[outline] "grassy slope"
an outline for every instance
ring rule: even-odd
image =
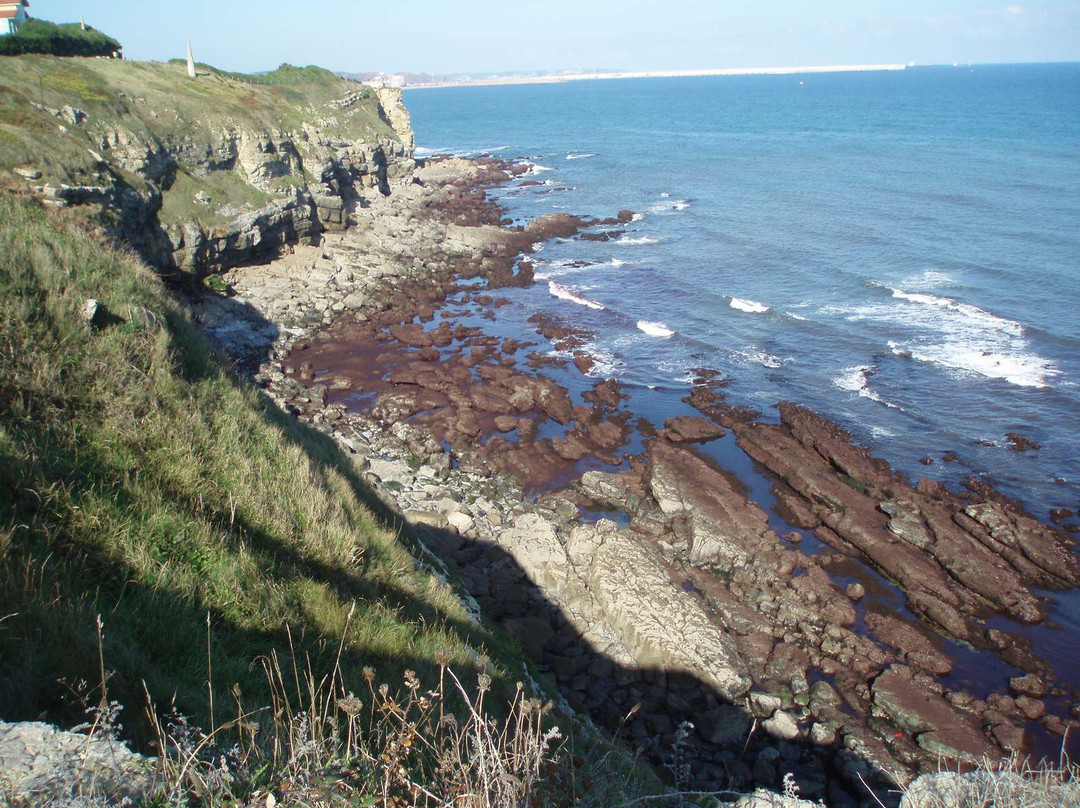
[[[351,688],[361,692],[360,665],[375,665],[381,680],[396,681],[406,667],[431,676],[439,650],[450,652],[454,667],[475,678],[474,648],[489,647],[500,657],[499,641],[471,624],[450,592],[420,569],[396,536],[378,524],[364,504],[364,489],[350,465],[324,437],[292,422],[259,393],[223,369],[154,274],[127,256],[103,247],[81,229],[9,194],[0,194],[0,678],[0,718],[74,720],[82,709],[70,691],[99,682],[95,616],[104,620],[104,664],[114,672],[109,695],[126,703],[129,726],[140,713],[142,679],[160,704],[175,696],[181,711],[203,718],[206,712],[208,618],[215,690],[223,701],[234,682],[256,702],[266,703],[262,674],[248,667],[255,657],[286,646],[285,625],[317,669],[329,670],[353,603],[357,611],[348,628],[343,666]],[[79,318],[78,307],[93,296],[113,315],[109,324],[92,330]]]
[[[0,54],[42,53],[69,56],[111,57],[113,53],[121,49],[120,42],[91,27],[84,27],[78,23],[57,24],[31,17],[15,34],[0,39]]]
[[[201,67],[196,82],[187,77],[185,64],[99,59],[71,59],[30,55],[0,59],[0,170],[28,164],[44,174],[37,184],[102,185],[112,180],[90,151],[109,159],[101,141],[120,132],[148,144],[177,147],[218,145],[222,131],[239,127],[254,133],[287,133],[300,136],[306,123],[333,139],[370,142],[395,135],[380,116],[374,92],[322,69],[284,66],[268,74],[254,77]],[[191,203],[200,189],[220,198],[220,185],[247,184],[237,171],[214,172],[208,177],[186,175],[179,187],[164,190],[163,222],[203,217],[210,226],[222,223],[212,209]],[[70,105],[87,113],[87,120],[77,127],[35,109],[35,103],[56,110]],[[257,207],[270,199],[249,185],[248,198],[236,199],[236,206]],[[359,92],[360,101],[344,110],[326,105]],[[110,167],[125,182],[139,189],[143,181],[138,177]],[[294,142],[302,157],[307,158],[313,146],[300,137]],[[288,183],[283,183],[282,192],[289,193]]]

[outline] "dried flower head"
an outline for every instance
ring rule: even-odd
[[[436,662],[440,667],[445,668],[450,665],[451,655],[448,650],[443,649],[436,652],[435,657]]]
[[[404,673],[404,681],[407,688],[411,691],[417,691],[420,687],[420,682],[414,670],[406,670]]]
[[[478,678],[478,688],[481,693],[486,693],[491,689],[492,681],[491,677],[485,673],[481,673]]]
[[[357,715],[362,709],[362,701],[356,697],[350,692],[347,697],[337,700],[337,707],[343,712],[351,717]]]
[[[375,677],[375,669],[369,666],[364,666],[362,670],[363,676],[364,678],[369,684],[372,683]]]

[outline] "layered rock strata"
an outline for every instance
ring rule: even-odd
[[[864,781],[888,801],[888,773],[903,781],[941,756],[965,762],[1021,746],[1029,720],[1063,728],[1062,718],[1045,714],[1046,670],[1016,639],[981,622],[993,610],[1029,623],[1043,619],[1045,607],[1032,588],[1075,584],[1077,567],[1061,536],[988,491],[961,498],[931,483],[909,485],[828,423],[796,407],[784,406],[781,425],[762,423],[727,405],[706,373],[690,399],[710,420],[678,416],[660,426],[635,422],[616,381],[597,381],[579,404],[544,371],[553,361],[527,342],[499,340],[454,321],[458,307],[498,309],[498,287],[532,282],[526,254],[538,240],[629,220],[629,213],[601,222],[559,215],[509,229],[481,189],[525,168],[491,161],[432,161],[383,188],[377,171],[329,178],[330,197],[343,200],[341,221],[319,212],[318,244],[289,226],[266,245],[279,259],[265,266],[234,269],[221,276],[228,295],[206,295],[192,305],[207,331],[238,358],[254,363],[274,350],[257,374],[278,402],[336,439],[399,518],[416,529],[482,614],[512,632],[575,708],[588,712],[664,765],[677,747],[699,788],[777,787],[791,774],[804,795],[842,806],[867,801]],[[790,525],[817,536],[835,551],[800,551],[797,534],[777,535],[775,517],[750,499],[743,485],[695,447],[714,440],[734,441],[775,476],[778,510]],[[944,683],[954,663],[936,632],[992,648],[1032,677],[984,700]],[[904,589],[913,617],[891,612],[865,583],[846,583],[840,571],[855,560],[879,570]],[[253,183],[291,167],[290,149],[276,139],[248,148],[244,171]],[[564,324],[540,321],[537,336],[572,354],[576,370],[588,373],[587,336]],[[247,245],[167,259],[219,267],[253,254]],[[579,509],[607,508],[626,515],[625,523],[580,524]],[[624,455],[633,431],[646,438],[641,455]],[[571,486],[531,502],[524,490],[548,491]],[[462,288],[460,280],[478,278],[480,288]]]

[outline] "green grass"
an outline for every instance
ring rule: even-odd
[[[365,503],[366,493],[351,466],[327,439],[294,423],[257,391],[225,371],[153,273],[124,254],[103,247],[80,229],[5,193],[0,196],[0,682],[0,715],[9,720],[45,717],[70,724],[83,709],[77,693],[91,693],[99,681],[95,617],[104,621],[104,664],[113,672],[108,693],[125,704],[128,725],[138,733],[144,679],[155,702],[206,718],[208,643],[215,691],[225,695],[235,683],[256,702],[267,684],[251,663],[276,649],[287,656],[287,627],[302,658],[328,671],[338,644],[344,639],[343,670],[349,687],[360,692],[360,666],[371,665],[386,679],[411,668],[428,677],[438,670],[436,654],[445,650],[455,668],[476,677],[476,649],[486,648],[497,659],[508,653],[503,641],[470,623],[455,596],[417,565],[400,538],[377,521]],[[91,329],[77,309],[92,296],[110,312],[105,324]]]
[[[162,181],[163,225],[197,221],[213,229],[232,219],[231,209],[255,209],[269,202],[272,194],[289,195],[312,182],[327,156],[326,149],[304,133],[314,126],[327,139],[372,143],[395,134],[379,113],[378,101],[372,91],[317,67],[298,68],[286,65],[262,76],[230,73],[203,66],[194,82],[187,76],[185,63],[177,61],[168,64],[105,59],[74,59],[40,55],[28,55],[0,60],[0,178],[25,187],[26,182],[8,171],[24,165],[42,173],[34,185],[109,185],[117,175],[136,187],[142,180],[131,175],[125,159],[163,150],[176,157],[178,182]],[[207,174],[206,155],[219,154],[241,131],[257,139],[291,140],[303,164],[259,190],[225,160]],[[84,111],[86,119],[76,125],[50,112],[71,107]],[[344,109],[330,103],[355,95],[360,100]],[[193,202],[200,190],[212,197],[210,206]]]
[[[216,227],[223,227],[237,215],[228,211],[250,212],[263,207],[271,201],[271,195],[248,183],[235,171],[223,171],[211,172],[207,177],[196,177],[180,168],[167,193],[163,194],[163,205],[158,217],[162,224],[182,226],[185,222],[197,222],[205,229],[211,231]],[[210,203],[199,203],[195,197],[201,190],[210,196]]]
[[[0,55],[17,55],[31,53],[40,53],[66,57],[84,57],[111,56],[122,48],[118,41],[89,26],[84,27],[78,23],[57,24],[39,19],[30,19],[14,34],[0,38]]]
[[[412,541],[380,521],[352,464],[326,437],[302,426],[221,365],[156,274],[125,253],[101,245],[70,212],[47,212],[35,203],[0,194],[0,719],[52,721],[66,727],[100,715],[103,702],[119,701],[125,734],[145,749],[167,752],[160,765],[172,790],[162,805],[245,805],[255,789],[296,789],[321,800],[323,781],[337,783],[328,804],[433,805],[415,786],[482,794],[481,806],[524,805],[515,794],[549,794],[539,804],[588,807],[627,804],[662,790],[656,778],[608,741],[578,737],[578,726],[565,715],[528,713],[514,679],[525,663],[511,640],[469,619],[456,595],[416,563]],[[236,742],[243,750],[232,785],[210,786],[219,751]],[[194,748],[168,730],[173,707],[205,730]],[[98,300],[105,311],[91,327],[78,312],[88,297]],[[362,738],[348,706],[361,693],[365,720]],[[493,785],[509,789],[505,798],[491,794],[490,766],[510,772]],[[557,720],[567,741],[547,747],[551,722]],[[436,722],[444,704],[462,723]],[[463,684],[444,693],[451,669]],[[377,695],[372,688],[385,681],[391,695]],[[230,726],[240,709],[245,722]]]

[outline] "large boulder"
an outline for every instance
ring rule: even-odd
[[[162,787],[155,760],[130,751],[124,744],[101,731],[91,736],[60,730],[48,724],[37,722],[7,724],[0,721],[0,793],[14,805],[47,805],[61,808],[97,804],[124,804],[150,802]]]
[[[901,800],[900,808],[967,808],[971,806],[1042,806],[1058,808],[1080,808],[1080,786],[1073,782],[1062,782],[1053,776],[1043,777],[1024,777],[1015,772],[999,772],[978,770],[967,773],[946,772],[921,776],[911,783]]]

